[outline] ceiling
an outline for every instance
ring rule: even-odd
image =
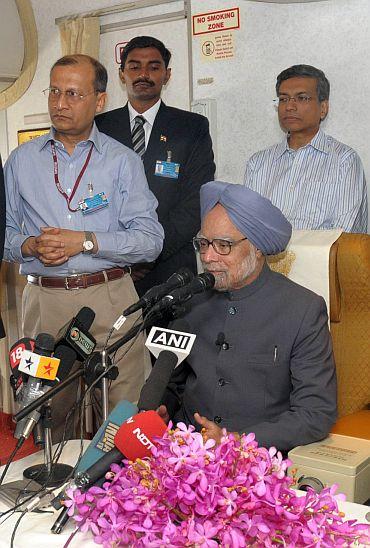
[[[23,34],[15,0],[1,0],[0,33],[0,89],[4,89],[10,85],[16,80],[20,73],[22,66],[24,54],[24,43]]]

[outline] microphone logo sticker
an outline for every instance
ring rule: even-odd
[[[195,334],[156,327],[154,326],[151,330],[145,344],[154,356],[158,357],[159,353],[164,350],[170,351],[176,354],[179,360],[178,364],[189,355],[195,340],[196,336]]]
[[[97,444],[96,448],[104,452],[108,452],[115,447],[114,440],[116,434],[119,429],[119,425],[112,423],[108,423],[108,424],[105,430],[102,434],[102,437]]]
[[[164,331],[159,331],[159,333],[155,335],[152,342],[156,344],[161,344],[170,348],[179,348],[183,349],[186,348],[190,341],[190,335],[185,335],[178,333],[173,332],[167,333]]]
[[[141,430],[139,427],[138,427],[133,430],[133,434],[135,434],[138,440],[146,447],[150,449],[154,446],[152,442],[149,439]]]
[[[83,333],[79,329],[75,327],[70,332],[70,338],[73,343],[80,349],[87,354],[90,355],[93,351],[95,347],[95,344]]]
[[[21,358],[19,367],[19,371],[27,374],[36,378],[51,380],[55,380],[60,363],[60,359],[52,357],[43,356],[33,353],[28,350],[24,350]]]

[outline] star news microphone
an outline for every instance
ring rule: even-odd
[[[178,319],[171,323],[171,329],[152,327],[145,344],[151,352],[157,359],[149,376],[140,393],[138,405],[140,410],[156,410],[161,403],[165,391],[173,371],[188,356],[195,341],[196,335],[188,333],[189,327],[188,323],[182,319]]]
[[[154,445],[153,441],[155,437],[162,437],[167,428],[165,424],[155,411],[148,411],[138,414],[128,419],[119,429],[114,439],[115,448],[110,451],[96,463],[84,472],[79,474],[73,481],[73,485],[82,490],[86,490],[106,474],[112,464],[121,462],[124,458],[134,462],[136,459],[151,456],[151,449]],[[51,529],[53,533],[59,534],[68,520],[68,508],[65,507]]]
[[[42,379],[29,375],[27,383],[23,385],[22,391],[20,395],[20,410],[24,408],[44,393],[42,389],[43,386]],[[42,356],[51,357],[54,347],[55,338],[46,333],[40,333],[36,338],[35,342],[34,353],[37,356]],[[14,437],[18,439],[22,437],[23,432],[27,419],[23,419],[17,424]]]
[[[215,279],[212,273],[208,272],[205,272],[194,278],[190,283],[183,287],[176,289],[163,297],[157,304],[153,306],[149,312],[150,315],[158,313],[171,307],[185,302],[191,298],[196,294],[205,292],[213,287],[215,283]]]
[[[56,348],[59,345],[66,345],[73,349],[77,355],[77,360],[83,361],[91,355],[96,345],[96,339],[88,332],[95,318],[95,313],[90,307],[83,307],[71,321],[68,325],[60,330],[57,336]]]
[[[76,359],[76,354],[72,349],[67,346],[60,345],[55,352],[53,358],[49,358],[59,362],[58,369],[53,381],[50,382],[44,378],[40,378],[30,377],[24,389],[24,396],[21,407],[22,409],[42,395],[49,391],[55,383],[65,380],[70,372]],[[36,409],[18,423],[13,437],[23,440],[27,439],[40,418],[40,409]],[[35,349],[38,350],[38,338],[44,339],[45,335],[50,339],[50,344],[54,345],[54,338],[46,334],[41,334],[36,338]]]
[[[188,268],[184,267],[177,272],[171,275],[165,283],[157,285],[148,290],[140,299],[139,301],[125,309],[122,315],[126,317],[131,314],[142,308],[144,309],[152,307],[155,303],[169,292],[176,288],[184,286],[190,282],[194,278],[194,274]]]

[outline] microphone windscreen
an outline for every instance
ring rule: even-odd
[[[197,286],[197,291],[194,291],[194,293],[198,292],[202,292],[213,288],[215,283],[215,279],[214,275],[210,272],[204,272],[199,275],[195,280],[197,283],[196,288]]]
[[[34,353],[41,355],[51,355],[54,349],[55,340],[53,336],[49,334],[45,333],[41,333],[36,336],[35,342]]]
[[[68,376],[77,358],[76,352],[71,348],[65,345],[60,344],[56,348],[53,357],[60,359],[60,363],[57,375],[57,377],[60,382],[65,380]]]
[[[91,308],[87,307],[82,307],[75,317],[78,322],[87,330],[89,330],[95,318],[95,313]]]
[[[192,281],[194,277],[193,273],[190,269],[186,267],[182,267],[176,272],[170,276],[166,283],[166,290],[169,291],[178,287],[184,286]]]
[[[22,354],[24,350],[28,350],[32,353],[35,345],[35,340],[28,337],[24,337],[12,345],[9,351],[9,362],[11,369],[11,371],[15,378],[21,377],[21,373],[18,369],[21,361]]]
[[[124,456],[130,461],[134,461],[138,458],[142,458],[150,456],[154,438],[163,436],[167,428],[164,422],[155,411],[145,411],[134,416],[121,426],[116,435],[114,441],[115,445]]]

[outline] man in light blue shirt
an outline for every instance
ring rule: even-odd
[[[129,273],[132,263],[155,260],[163,246],[163,231],[156,214],[157,201],[148,186],[142,163],[138,155],[113,139],[98,131],[94,122],[94,115],[103,109],[106,97],[107,71],[97,60],[83,55],[72,55],[61,58],[53,65],[50,75],[50,87],[46,90],[52,127],[48,134],[24,144],[12,152],[5,166],[7,202],[7,223],[4,259],[20,263],[20,272],[27,276],[28,283],[23,293],[23,322],[24,336],[34,337],[42,331],[55,335],[85,305],[97,312],[90,332],[98,340],[97,350],[103,347],[114,322],[126,307],[139,300]],[[144,381],[144,364],[147,357],[141,336],[125,357],[123,348],[116,357],[120,375],[110,389],[110,405],[122,399],[136,401]],[[61,409],[53,409],[61,421],[72,404],[64,390]],[[121,337],[137,318],[133,315],[127,321],[121,331],[115,331],[110,343]]]
[[[340,228],[347,232],[367,233],[367,195],[365,175],[360,158],[354,150],[323,132],[319,125],[328,113],[330,85],[323,71],[308,65],[295,65],[283,71],[277,78],[276,89],[279,121],[283,131],[287,132],[287,137],[280,143],[253,155],[247,162],[244,184],[268,198],[281,209],[294,228],[311,230]]]

